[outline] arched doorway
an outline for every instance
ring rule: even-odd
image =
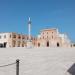
[[[0,48],[3,48],[3,44],[1,42],[0,44]]]
[[[38,43],[38,47],[40,47],[40,43]]]
[[[49,41],[47,41],[47,47],[49,47]]]
[[[7,42],[4,42],[4,49],[6,46]]]
[[[60,45],[57,41],[57,47],[61,46]]]

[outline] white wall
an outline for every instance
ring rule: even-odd
[[[9,43],[10,35],[12,33],[0,33],[0,38],[1,36],[0,40],[0,44],[1,43],[7,42],[7,45],[5,46],[9,47]],[[3,37],[6,36],[6,38]]]

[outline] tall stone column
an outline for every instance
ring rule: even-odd
[[[27,46],[29,48],[33,47],[32,46],[31,34],[31,21],[29,16],[28,25],[28,35]]]

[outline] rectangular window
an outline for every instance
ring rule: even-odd
[[[44,35],[43,38],[44,40]]]
[[[4,38],[6,38],[6,35],[4,35]]]
[[[22,39],[25,39],[25,36],[22,36]]]
[[[16,35],[13,35],[13,38],[16,38]]]
[[[18,39],[21,39],[21,37],[22,36],[18,35]]]
[[[53,40],[53,35],[52,38]]]
[[[11,39],[11,34],[10,37]]]
[[[44,36],[44,31],[43,34]]]
[[[0,38],[1,40],[1,35]]]
[[[48,35],[48,32],[47,33]]]
[[[53,32],[52,33],[53,35]]]

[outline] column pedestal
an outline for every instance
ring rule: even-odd
[[[33,46],[32,42],[33,41],[29,40],[27,42],[27,48],[32,48]]]

